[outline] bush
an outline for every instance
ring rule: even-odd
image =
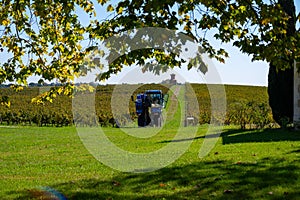
[[[252,128],[262,129],[264,128],[272,122],[272,117],[270,114],[270,108],[264,103],[258,103],[251,101],[239,101],[241,102],[237,102],[230,105],[230,109],[227,115],[228,120],[229,124],[233,124],[240,125],[241,130],[242,129],[246,129],[247,127]]]

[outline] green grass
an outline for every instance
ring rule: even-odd
[[[166,167],[156,171],[147,173],[131,173],[114,170],[98,162],[84,147],[77,134],[75,127],[52,128],[48,127],[0,127],[0,199],[33,199],[38,196],[37,189],[44,186],[48,186],[61,192],[69,199],[298,199],[300,195],[300,133],[280,129],[260,131],[240,131],[231,126],[226,128],[212,151],[202,159],[198,159],[198,153],[203,141],[208,126],[204,125],[199,127],[197,134],[190,147],[177,161]],[[148,152],[162,147],[168,144],[184,142],[193,139],[188,136],[182,140],[171,141],[176,132],[176,127],[164,130],[155,136],[147,139],[136,138],[122,133],[120,129],[104,128],[106,135],[121,148],[134,152]],[[147,129],[141,128],[137,130],[147,131]],[[185,128],[188,132],[191,127]]]
[[[181,121],[181,103],[177,108],[163,128],[105,128],[101,129],[112,143],[121,149],[135,153],[143,153],[152,152],[170,145],[174,147],[172,151],[165,154],[163,158],[151,161],[151,165],[156,166],[175,154],[177,150],[190,142],[190,146],[181,157],[169,165],[156,171],[145,173],[122,172],[111,168],[103,164],[93,157],[85,147],[80,138],[94,134],[97,128],[53,127],[0,127],[0,199],[47,199],[40,187],[49,187],[61,192],[69,199],[188,199],[297,199],[300,195],[300,132],[277,129],[269,130],[242,131],[232,127],[226,127],[216,145],[206,157],[200,159],[198,155],[208,129],[208,125],[180,128],[180,135],[175,136]],[[116,160],[118,155],[111,153],[104,145],[103,140],[98,140],[100,145],[91,147],[100,147],[102,154],[109,160]],[[85,134],[77,134],[77,130],[83,130]],[[178,97],[179,101],[183,97],[181,92]],[[128,163],[123,162],[122,166],[127,167]],[[196,130],[196,137],[191,133]],[[174,110],[171,104],[168,109]],[[147,135],[152,137],[140,138]],[[93,135],[99,139],[100,135]]]

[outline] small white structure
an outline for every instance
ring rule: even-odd
[[[298,71],[298,67],[300,71],[300,62],[296,62],[295,60],[294,65],[294,110],[293,116],[294,128],[296,129],[300,129],[300,73]]]

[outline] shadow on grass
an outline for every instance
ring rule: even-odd
[[[232,129],[222,133],[221,135],[223,142],[223,144],[242,143],[255,142],[267,142],[286,141],[300,141],[300,132],[298,131],[293,131],[281,129],[276,129],[256,130],[236,130]]]
[[[194,140],[200,139],[204,139],[206,137],[204,136],[196,136],[198,137],[194,137],[181,139],[166,140],[164,140],[159,142],[159,143],[163,143],[178,142],[182,142]]]
[[[280,129],[276,129],[254,130],[247,130],[233,129],[229,129],[231,130],[224,131],[221,135],[217,134],[208,135],[203,136],[199,136],[192,138],[188,138],[176,140],[164,140],[158,143],[182,142],[201,139],[208,138],[222,137],[222,140],[223,144],[242,143],[257,142],[266,142],[287,141],[300,141],[300,133],[299,131],[295,131]]]
[[[177,166],[165,168],[151,173],[140,174],[124,173],[120,173],[108,180],[104,180],[100,178],[85,179],[57,184],[49,186],[60,191],[69,199],[150,199],[215,199],[219,200],[228,199],[296,199],[300,196],[299,181],[299,160],[287,164],[283,164],[284,161],[275,159],[262,159],[255,163],[234,163],[223,160],[219,160],[203,162],[198,162],[182,166]],[[33,196],[29,191],[24,191],[18,194],[20,199],[29,199]]]

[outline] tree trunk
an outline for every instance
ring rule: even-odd
[[[270,65],[268,79],[268,85],[269,103],[272,110],[273,117],[276,122],[280,125],[285,125],[285,123],[289,123],[292,122],[293,116],[293,83],[294,85],[293,78],[293,68],[287,69],[284,71],[276,71],[276,66],[275,66],[271,63]]]
[[[290,60],[290,68],[283,71],[283,70],[276,71],[276,67],[271,62],[270,65],[268,79],[268,85],[269,103],[272,110],[274,120],[280,125],[283,126],[287,123],[292,122],[293,118],[293,99],[294,75],[293,60]],[[289,21],[287,33],[289,35],[294,35],[296,31],[296,21],[294,0],[279,0],[278,2],[283,8],[286,13],[291,17]]]

